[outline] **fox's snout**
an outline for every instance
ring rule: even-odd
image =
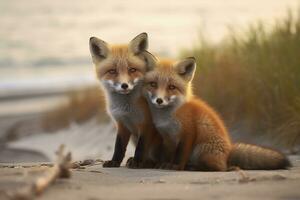
[[[152,101],[152,103],[158,106],[164,106],[168,105],[168,104],[167,100],[163,100],[165,99],[160,97],[155,97]]]
[[[157,104],[159,105],[163,103],[163,99],[159,98],[157,98],[156,101]]]
[[[116,84],[115,90],[118,92],[126,94],[130,92],[132,89],[133,91],[134,85],[132,83],[128,82],[120,82]]]
[[[129,94],[135,87],[138,84],[139,80],[140,79],[136,78],[135,79],[131,81],[132,80],[125,80],[123,79],[122,81],[118,80],[104,80],[103,82],[106,88],[107,88],[116,92],[123,94]]]
[[[123,83],[122,82],[121,87],[123,90],[128,90],[126,89],[130,86],[126,83]]]
[[[160,108],[165,107],[169,105],[175,101],[176,97],[175,95],[170,96],[170,97],[165,95],[155,94],[149,91],[148,90],[148,94],[150,101],[151,99],[151,103]]]

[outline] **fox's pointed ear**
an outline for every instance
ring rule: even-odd
[[[142,52],[139,56],[145,61],[146,65],[147,72],[148,71],[149,71],[153,70],[157,62],[157,59],[154,55],[147,51]]]
[[[89,41],[89,44],[90,52],[92,56],[93,62],[98,62],[106,58],[107,58],[109,50],[106,42],[100,39],[95,37],[91,37]]]
[[[129,47],[131,51],[135,54],[138,54],[146,50],[147,50],[148,46],[148,37],[147,33],[143,32],[145,33],[142,33],[138,35],[129,43]]]
[[[189,57],[183,60],[178,62],[175,66],[175,69],[176,67],[178,73],[183,79],[187,81],[191,81],[193,78],[194,74],[196,70],[196,61],[194,57]]]

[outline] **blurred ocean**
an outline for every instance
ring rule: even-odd
[[[95,81],[93,74],[88,47],[88,39],[92,36],[97,36],[108,42],[127,42],[140,32],[149,32],[150,50],[165,56],[176,56],[182,48],[191,47],[198,38],[200,32],[213,41],[220,41],[227,32],[229,26],[242,28],[247,24],[260,19],[267,23],[273,23],[275,18],[285,15],[287,9],[294,11],[299,10],[299,0],[246,0],[242,1],[234,0],[194,0],[184,1],[178,0],[166,1],[154,0],[150,1],[128,0],[124,1],[120,0],[88,0],[84,1],[76,0],[26,0],[22,1],[16,0],[0,0],[0,96],[20,88],[26,90],[32,87],[44,88],[57,87],[76,87],[82,84],[89,84]]]
[[[98,0],[66,0],[62,1],[56,0],[0,0],[0,153],[1,151],[1,140],[5,140],[9,130],[19,124],[26,127],[27,132],[39,131],[38,122],[40,114],[44,113],[67,101],[65,92],[89,85],[95,85],[96,81],[89,53],[88,44],[89,37],[96,36],[110,43],[126,43],[140,32],[148,32],[150,42],[150,51],[166,56],[177,56],[182,49],[192,46],[199,40],[200,33],[214,42],[219,42],[228,31],[228,26],[243,28],[248,24],[260,19],[271,25],[275,19],[284,16],[288,8],[293,12],[299,9],[300,0],[246,0],[242,1],[236,0],[193,0],[187,1],[175,0],[169,1],[153,0],[149,1],[129,0]],[[49,139],[44,139],[36,146],[29,142],[19,142],[11,144],[13,148],[25,148],[24,144],[38,151],[43,151],[43,144]],[[78,158],[84,158],[88,151],[86,148]],[[75,141],[82,136],[74,134]],[[66,132],[73,130],[71,126]],[[49,150],[43,153],[49,154]],[[93,155],[99,155],[93,151]]]

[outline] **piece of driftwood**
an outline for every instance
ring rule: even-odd
[[[238,170],[237,171],[238,175],[239,173],[240,178],[238,180],[239,183],[247,183],[255,180],[249,176],[245,173],[246,172],[240,169]]]
[[[8,199],[15,200],[25,200],[32,199],[37,196],[43,193],[43,191],[51,185],[56,179],[61,178],[69,178],[71,174],[70,170],[71,164],[71,154],[70,152],[66,153],[64,151],[64,145],[61,145],[56,153],[57,154],[57,158],[56,162],[53,167],[49,168],[45,173],[45,174],[39,177],[31,184],[14,192],[7,193]]]
[[[37,195],[42,193],[46,188],[58,178],[69,178],[71,174],[69,168],[70,170],[71,162],[71,153],[69,152],[65,154],[64,153],[64,147],[62,144],[57,152],[56,151],[57,156],[57,160],[55,165],[51,168],[50,168],[48,174],[47,172],[45,176],[40,177],[36,180],[34,184],[35,192]]]

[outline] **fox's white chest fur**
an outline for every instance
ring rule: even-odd
[[[174,113],[174,109],[172,108],[162,108],[164,109],[156,108],[153,104],[149,104],[155,127],[164,139],[164,141],[166,141],[171,144],[177,144],[178,140],[178,135],[180,131],[181,126],[180,124],[173,115]]]
[[[122,94],[114,93],[109,93],[108,96],[109,105],[108,106],[108,110],[114,119],[123,123],[123,124],[131,133],[136,134],[140,134],[137,125],[143,122],[144,118],[144,114],[142,109],[138,107],[137,101],[140,96],[140,91],[136,90],[131,93],[126,95]]]

